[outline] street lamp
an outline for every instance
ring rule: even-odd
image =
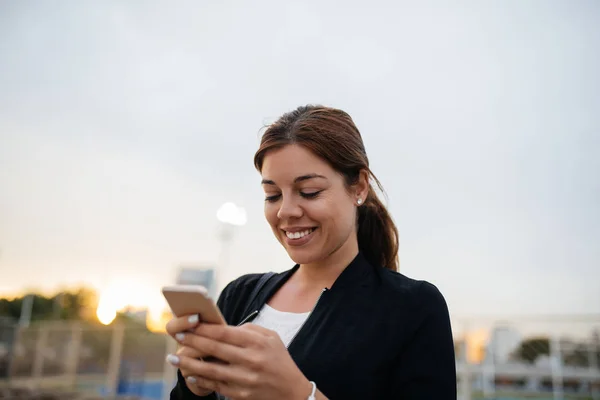
[[[235,203],[229,202],[225,202],[217,211],[217,219],[221,222],[228,225],[239,226],[245,225],[247,221],[246,212],[244,208],[236,205]]]
[[[243,207],[239,206],[232,202],[226,202],[219,207],[216,214],[217,219],[221,222],[219,237],[221,244],[221,248],[218,262],[217,287],[219,283],[218,275],[223,276],[225,270],[227,266],[228,259],[233,237],[234,231],[237,228],[245,225],[247,221],[246,211]]]

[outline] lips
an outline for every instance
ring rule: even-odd
[[[316,228],[309,228],[304,230],[295,232],[285,231],[286,236],[290,239],[299,239],[304,237],[308,235],[313,232]]]
[[[311,241],[314,236],[314,232],[318,229],[316,227],[310,228],[302,227],[294,228],[290,228],[282,229],[286,235],[284,240],[287,246],[296,247],[300,247],[305,245]]]

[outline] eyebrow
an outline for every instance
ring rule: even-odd
[[[310,174],[308,174],[297,177],[294,179],[294,183],[298,183],[304,181],[317,178],[322,179],[327,179],[325,176],[314,173]],[[275,185],[275,181],[267,179],[262,179],[261,184],[271,185]]]

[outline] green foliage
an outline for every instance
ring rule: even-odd
[[[568,365],[580,367],[589,367],[590,363],[594,363],[591,365],[600,365],[600,349],[590,351],[590,344],[578,344],[573,350],[567,353],[564,357],[564,363]]]
[[[541,356],[550,356],[550,342],[549,338],[543,337],[534,337],[523,340],[513,354],[513,359],[532,364]],[[600,365],[600,349],[597,349],[590,355],[590,343],[577,343],[574,348],[563,349],[561,352],[563,359],[564,365],[583,367],[589,367],[591,362]]]
[[[550,353],[550,342],[549,338],[543,337],[533,337],[525,340],[521,342],[518,348],[514,351],[513,357],[517,360],[529,363],[534,363],[538,357],[544,355],[548,356]]]
[[[33,294],[33,301],[31,317],[31,321],[53,319],[71,320],[84,318],[90,314],[90,310],[95,310],[96,293],[92,290],[88,288],[81,288],[71,291],[64,291],[49,297],[39,294]],[[4,298],[0,299],[0,317],[8,317],[16,320],[20,317],[22,306],[26,296],[10,299]]]

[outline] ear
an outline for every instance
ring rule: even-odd
[[[355,204],[360,199],[362,205],[366,202],[369,192],[369,172],[364,169],[360,171],[359,176],[357,183],[353,187],[353,192],[355,196]]]

